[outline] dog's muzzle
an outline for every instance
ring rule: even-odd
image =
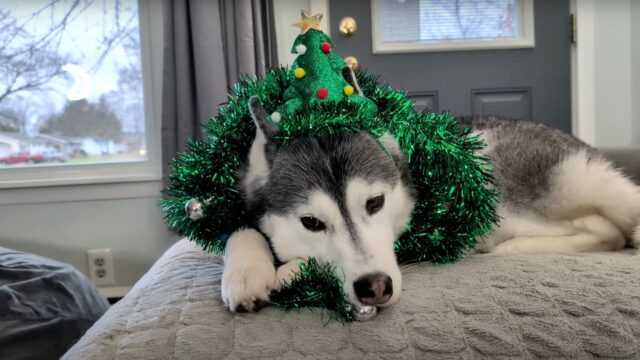
[[[354,282],[354,288],[357,299],[363,304],[373,306],[385,304],[387,302],[391,299],[393,292],[392,278],[387,275],[380,273],[374,273],[372,274],[368,274],[361,277]]]

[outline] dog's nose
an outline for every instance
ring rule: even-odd
[[[367,305],[380,305],[388,302],[391,297],[393,292],[392,279],[387,275],[379,273],[375,273],[373,274],[368,274],[357,279],[354,283],[354,288],[356,296],[361,303]]]

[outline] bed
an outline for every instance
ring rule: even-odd
[[[383,311],[371,322],[344,324],[333,321],[318,311],[285,312],[268,307],[255,314],[233,314],[221,306],[219,286],[223,263],[222,258],[208,254],[186,240],[181,240],[168,250],[127,296],[111,308],[63,358],[70,359],[356,359],[368,357],[384,359],[436,359],[490,357],[534,358],[538,357],[585,358],[608,356],[640,359],[640,257],[629,252],[542,256],[515,256],[473,255],[455,264],[443,266],[426,264],[414,265],[405,271],[402,297],[396,305]]]
[[[181,240],[169,249],[121,301],[116,304],[64,355],[65,359],[368,359],[574,358],[587,359],[601,357],[640,359],[640,256],[629,250],[619,252],[566,255],[523,256],[471,255],[457,263],[449,265],[416,264],[404,270],[403,294],[397,304],[382,311],[370,322],[343,324],[333,321],[319,311],[286,312],[268,307],[255,314],[233,314],[223,307],[220,298],[220,281],[223,265],[222,257],[210,255],[186,240]],[[640,164],[637,149],[607,151],[618,165],[627,167],[638,179]]]

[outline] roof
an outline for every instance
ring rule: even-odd
[[[0,137],[11,140],[23,143],[59,143],[64,144],[70,142],[67,139],[60,137],[49,135],[42,134],[34,136],[29,136],[25,134],[14,132],[0,132]]]
[[[18,141],[27,142],[29,142],[32,138],[24,134],[13,132],[0,132],[0,136]]]

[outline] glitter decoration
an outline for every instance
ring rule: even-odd
[[[299,262],[299,270],[295,271],[291,281],[284,283],[281,289],[272,291],[270,295],[270,304],[288,311],[306,308],[319,308],[326,309],[331,317],[336,320],[344,322],[350,322],[358,319],[354,308],[347,300],[342,290],[343,282],[334,275],[335,270],[331,264],[320,264],[317,260],[312,258],[305,263]]]
[[[185,208],[186,215],[191,219],[194,220],[198,220],[202,218],[203,214],[202,203],[196,199],[191,199],[186,203]]]
[[[331,50],[331,46],[328,42],[324,42],[320,44],[320,48],[322,52],[326,54],[330,52]]]
[[[281,121],[281,114],[279,112],[275,111],[270,116],[270,117],[272,121],[277,123]]]
[[[355,306],[355,316],[357,320],[362,322],[367,321],[373,319],[377,313],[377,307],[375,306],[357,306],[353,305],[351,306]]]
[[[321,22],[323,15],[321,14],[311,15],[305,10],[301,10],[301,21],[293,24],[292,27],[299,27],[301,30],[301,34],[305,34],[308,31],[312,29],[321,30],[320,24],[320,20]]]
[[[300,44],[295,47],[295,53],[299,55],[304,55],[307,49],[305,45],[304,44]]]
[[[343,88],[343,91],[346,96],[351,96],[354,92],[354,88],[350,85],[348,85]]]
[[[303,78],[306,74],[306,72],[303,68],[299,67],[294,70],[294,76],[299,79]]]
[[[327,88],[320,88],[316,91],[316,95],[319,99],[323,99],[327,98],[328,94],[328,92]]]

